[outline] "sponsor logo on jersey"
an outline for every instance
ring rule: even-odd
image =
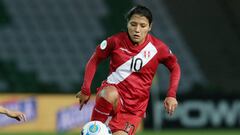
[[[106,49],[107,45],[107,41],[105,40],[103,41],[102,41],[100,45],[100,49],[102,50]]]
[[[120,50],[125,51],[123,52],[132,53],[130,51],[126,49],[121,47]]]

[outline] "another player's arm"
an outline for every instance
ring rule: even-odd
[[[1,106],[0,107],[0,113],[3,114],[7,114],[8,110],[7,112],[7,109]]]
[[[169,51],[168,55],[163,64],[167,67],[170,72],[170,82],[168,90],[167,95],[164,101],[164,106],[169,115],[172,115],[176,108],[178,104],[176,97],[176,95],[180,79],[181,72],[180,67],[177,60],[176,56]]]
[[[0,113],[3,114],[7,115],[8,117],[13,118],[19,121],[26,121],[26,117],[24,113],[17,111],[13,111],[8,109],[1,106],[0,107]]]

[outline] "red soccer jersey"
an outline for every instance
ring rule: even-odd
[[[180,78],[180,69],[176,58],[165,44],[158,39],[153,36],[148,34],[145,40],[142,44],[135,46],[131,41],[128,36],[127,32],[122,32],[107,38],[109,39],[105,40],[97,47],[95,52],[87,64],[84,78],[84,82],[82,88],[84,94],[90,95],[90,86],[98,64],[101,60],[110,57],[110,72],[105,82],[109,84],[114,85],[118,88],[118,91],[122,99],[124,108],[134,114],[138,116],[143,116],[146,110],[149,98],[149,93],[153,78],[157,70],[157,68],[160,63],[165,65],[170,71],[170,85],[167,96],[176,97],[176,93],[178,85]]]

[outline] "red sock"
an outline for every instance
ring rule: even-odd
[[[102,97],[100,97],[96,102],[95,106],[94,106],[91,118],[91,121],[96,120],[100,121],[104,123],[105,123],[105,122],[113,109],[113,105],[105,99]]]

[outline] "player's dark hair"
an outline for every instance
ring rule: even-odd
[[[128,11],[125,17],[127,21],[127,22],[131,19],[132,15],[137,14],[143,16],[145,16],[148,20],[150,25],[152,23],[152,19],[153,20],[151,11],[146,7],[144,6],[138,5],[134,7]]]

